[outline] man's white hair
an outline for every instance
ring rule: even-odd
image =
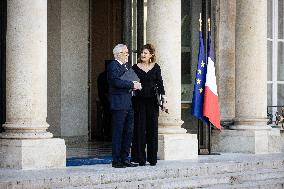
[[[124,44],[118,44],[113,48],[113,52],[114,56],[120,53],[120,51],[121,53],[123,49],[128,47]]]

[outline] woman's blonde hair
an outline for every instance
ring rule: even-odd
[[[156,61],[155,50],[154,46],[151,44],[145,44],[145,46],[144,44],[142,48],[141,48],[139,57],[137,62],[140,63],[142,63],[141,56],[142,51],[146,49],[149,51],[152,56],[149,61],[152,63]]]

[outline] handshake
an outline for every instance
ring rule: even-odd
[[[141,90],[142,88],[142,87],[141,83],[137,81],[133,81],[134,85],[134,90]]]

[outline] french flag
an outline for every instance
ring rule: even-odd
[[[204,96],[203,111],[203,115],[207,117],[209,120],[216,128],[221,129],[220,122],[220,115],[218,103],[218,97],[216,79],[215,73],[214,58],[214,50],[211,41],[211,33],[209,30],[208,37],[208,59],[206,79]]]

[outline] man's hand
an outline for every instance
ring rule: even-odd
[[[133,81],[134,85],[134,90],[141,90],[142,88],[141,83],[137,81]]]

